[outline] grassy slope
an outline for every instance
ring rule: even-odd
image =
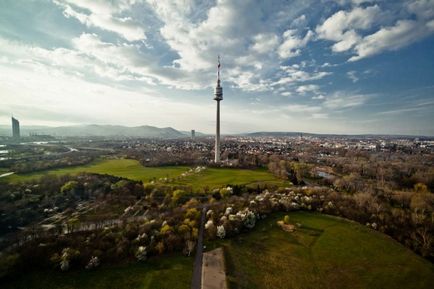
[[[189,258],[181,256],[165,257],[156,260],[151,260],[145,263],[129,265],[118,267],[102,268],[91,271],[63,272],[43,272],[24,274],[16,281],[6,284],[0,284],[2,289],[74,289],[78,288],[83,289],[152,289],[156,288],[167,289],[189,289],[191,285],[193,258]]]
[[[255,230],[230,240],[225,240],[217,243],[223,244],[227,250],[227,260],[232,288],[350,288],[354,289],[361,288],[430,288],[434,282],[434,266],[430,263],[383,234],[370,230],[358,224],[323,215],[296,212],[290,214],[291,221],[301,223],[303,228],[294,233],[286,233],[276,226],[276,220],[283,217],[282,213],[261,222]]]
[[[109,174],[147,182],[153,178],[172,177],[177,176],[186,171],[188,167],[177,166],[169,167],[143,167],[138,161],[129,159],[113,159],[111,160],[105,160],[96,162],[88,165],[57,169],[20,175],[13,175],[3,178],[6,181],[14,182],[40,178],[42,176],[49,174],[61,175],[68,174],[74,174],[82,172]]]
[[[173,178],[179,176],[190,168],[183,166],[153,167],[143,167],[138,161],[129,159],[114,159],[99,161],[88,165],[57,169],[19,175],[16,174],[0,179],[4,181],[15,182],[36,179],[48,174],[62,175],[67,174],[75,174],[81,172],[102,173],[114,175],[147,182],[155,178],[157,179],[167,177]],[[254,170],[215,168],[209,168],[198,174],[181,179],[175,182],[177,184],[190,185],[195,189],[206,186],[213,188],[228,184],[247,184],[260,183],[264,182],[279,185],[284,185],[283,181],[278,179],[265,170]]]

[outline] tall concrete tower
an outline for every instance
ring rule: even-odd
[[[215,163],[219,163],[220,161],[220,101],[223,100],[223,90],[220,84],[220,65],[221,67],[220,60],[220,56],[218,57],[217,76],[217,85],[215,89],[215,95],[214,100],[218,101],[217,102],[216,126],[215,147]]]
[[[20,125],[18,120],[13,117],[11,118],[12,122],[12,130],[13,138],[20,138]]]

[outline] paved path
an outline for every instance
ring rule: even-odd
[[[208,252],[205,252],[203,255],[202,283],[202,289],[227,289],[226,275],[225,270],[223,248],[218,248]]]
[[[201,289],[202,277],[202,272],[203,250],[203,236],[205,217],[206,211],[206,207],[205,206],[202,210],[198,238],[197,242],[195,260],[194,259],[193,275],[191,287],[193,289]]]
[[[13,172],[6,172],[8,173],[0,174],[0,178],[9,176],[15,173]]]

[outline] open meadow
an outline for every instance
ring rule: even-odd
[[[231,288],[267,288],[271,289],[296,288],[396,288],[431,288],[434,283],[434,266],[428,261],[418,256],[389,237],[378,232],[366,228],[359,224],[329,216],[304,212],[289,213],[290,222],[294,224],[298,223],[302,226],[293,233],[285,232],[277,226],[276,221],[282,218],[284,214],[276,214],[260,222],[254,230],[227,240],[218,241],[209,247],[223,245],[225,249],[229,283]]]
[[[144,182],[148,182],[155,178],[156,179],[167,177],[174,177],[186,171],[188,167],[177,166],[165,167],[143,167],[138,161],[129,159],[110,159],[106,160],[100,160],[87,165],[62,168],[49,170],[26,174],[16,174],[3,178],[4,181],[15,182],[31,180],[37,179],[45,175],[51,174],[56,175],[77,174],[83,172],[103,174],[108,174],[116,176],[123,177],[135,180],[140,180]]]
[[[138,161],[130,159],[109,159],[97,161],[88,165],[55,169],[26,174],[15,174],[5,177],[0,180],[10,182],[17,182],[37,179],[49,174],[56,175],[77,174],[83,172],[103,174],[107,174],[142,181],[146,183],[153,180],[157,181],[162,178],[172,179],[171,184],[188,185],[195,189],[206,187],[211,188],[218,188],[225,185],[238,185],[243,184],[258,185],[263,184],[282,185],[289,184],[279,179],[264,169],[249,170],[245,169],[219,168],[207,168],[203,171],[183,177],[180,176],[191,168],[184,166],[143,167]]]

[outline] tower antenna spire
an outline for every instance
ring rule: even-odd
[[[220,55],[218,55],[218,61],[217,70],[217,74],[218,78],[217,76],[219,83],[220,81],[220,69],[221,65],[220,60]]]

